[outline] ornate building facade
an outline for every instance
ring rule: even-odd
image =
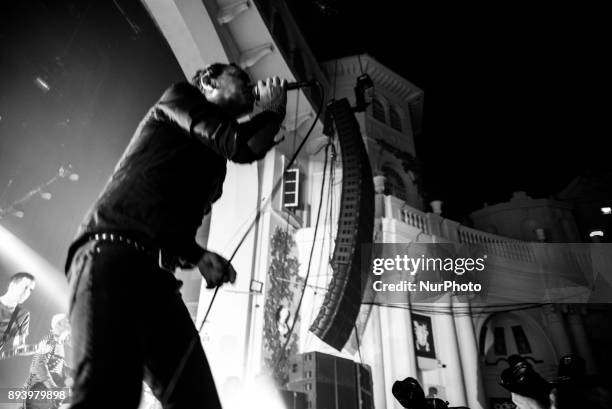
[[[448,293],[435,305],[412,305],[408,308],[389,308],[383,305],[363,306],[356,332],[359,339],[339,352],[320,341],[308,331],[333,276],[329,265],[336,234],[342,178],[341,155],[336,142],[323,133],[323,117],[314,122],[323,97],[318,89],[290,92],[286,119],[282,129],[286,140],[258,163],[247,165],[229,165],[222,198],[214,205],[211,219],[204,223],[198,238],[201,244],[229,257],[244,235],[245,239],[232,262],[239,273],[235,286],[221,288],[201,333],[222,399],[227,399],[236,380],[245,381],[267,371],[282,383],[290,354],[318,351],[365,363],[371,368],[374,408],[401,408],[390,392],[393,382],[411,376],[420,380],[427,392],[450,401],[451,405],[475,408],[497,407],[509,399],[509,394],[497,384],[507,356],[516,353],[532,357],[535,367],[544,377],[555,373],[560,356],[575,350],[586,358],[589,370],[595,370],[584,331],[580,308],[553,306],[466,314],[470,304]],[[368,55],[345,57],[318,65],[283,1],[169,0],[143,0],[189,79],[199,67],[215,61],[236,61],[257,80],[273,74],[293,80],[317,79],[328,97],[354,99],[353,90],[357,77],[367,72],[375,84],[374,100],[366,112],[356,114],[374,175],[375,193],[374,243],[448,243],[480,245],[490,250],[489,282],[496,283],[498,289],[518,287],[512,277],[520,276],[525,289],[539,280],[533,245],[527,242],[464,226],[425,210],[414,138],[422,135],[423,91]],[[198,326],[212,303],[212,292],[202,288],[197,274],[187,272],[186,289]],[[312,125],[313,131],[289,172],[284,172],[285,166]]]

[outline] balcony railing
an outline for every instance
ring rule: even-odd
[[[425,234],[429,234],[429,228],[426,217],[426,214],[422,212],[407,205],[404,205],[401,209],[402,221],[407,224],[411,226],[419,229],[425,233]]]
[[[398,220],[421,231],[427,235],[435,235],[458,243],[478,245],[482,246],[492,254],[502,257],[525,262],[531,262],[535,261],[534,251],[530,243],[509,238],[485,232],[465,226],[451,220],[443,218],[436,214],[423,212],[408,205],[394,196],[387,195],[383,198],[385,203],[383,217]]]
[[[516,240],[484,232],[461,225],[457,226],[457,235],[459,243],[479,245],[487,249],[492,253],[502,257],[529,262],[535,261],[535,257],[529,243]]]

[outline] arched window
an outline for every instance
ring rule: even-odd
[[[379,99],[375,98],[372,101],[372,116],[379,121],[384,122],[386,122],[386,118],[384,105],[383,104]]]
[[[385,178],[385,194],[394,196],[402,200],[407,201],[407,191],[403,180],[399,174],[394,170],[388,167],[383,167],[382,171]]]
[[[391,107],[389,111],[389,114],[390,126],[394,129],[401,132],[402,130],[402,126],[401,117],[396,107]]]

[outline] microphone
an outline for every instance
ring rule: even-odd
[[[285,88],[287,91],[292,90],[315,86],[317,82],[315,79],[311,79],[306,81],[291,82],[287,84]],[[260,95],[258,85],[255,83],[252,87],[252,92],[255,100],[260,101]]]

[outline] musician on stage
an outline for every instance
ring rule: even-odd
[[[198,268],[210,289],[234,281],[236,273],[230,263],[219,255],[198,246],[195,241],[196,231],[213,203],[221,196],[227,161],[249,163],[263,158],[274,145],[286,108],[286,82],[276,77],[258,82],[258,113],[245,122],[236,121],[253,110],[255,98],[249,75],[238,66],[216,63],[198,71],[190,83],[176,84],[167,89],[142,120],[108,183],[86,217],[68,254],[67,273],[71,288],[70,309],[75,366],[72,408],[137,408],[140,398],[143,377],[165,409],[198,408],[216,409],[221,407],[210,369],[196,329],[179,294],[180,282],[172,275],[176,268]]]
[[[0,351],[24,345],[29,332],[30,313],[21,306],[30,296],[35,287],[35,279],[33,275],[26,272],[20,272],[11,276],[6,292],[0,298]]]
[[[41,341],[38,345],[38,351],[33,357],[28,378],[24,387],[28,391],[47,391],[44,397],[34,394],[25,401],[24,409],[47,409],[56,408],[69,397],[69,393],[59,388],[69,388],[72,384],[69,368],[66,364],[66,355],[65,351],[71,330],[67,315],[61,313],[53,316],[51,322],[51,330]],[[56,399],[48,398],[50,392],[57,397]]]

